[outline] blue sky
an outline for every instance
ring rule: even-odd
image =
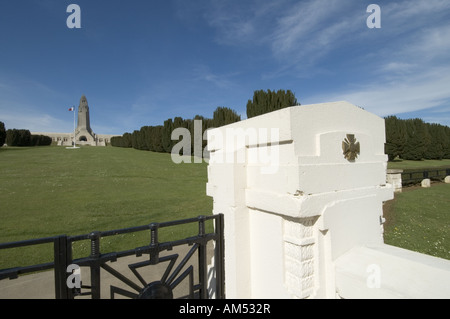
[[[120,134],[138,129],[144,125],[158,125],[175,116],[191,118],[198,114],[210,118],[218,105],[232,108],[245,118],[247,100],[251,99],[255,90],[291,89],[301,104],[309,104],[345,100],[380,116],[396,115],[402,118],[419,117],[426,121],[450,125],[450,0],[369,1],[355,0],[266,1],[262,0],[167,0],[91,1],[71,0],[1,0],[0,5],[0,120],[9,128],[26,128],[32,131],[71,132],[73,128],[73,114],[67,110],[73,105],[78,106],[81,95],[86,94],[89,104],[93,131],[100,134]],[[73,2],[81,7],[81,29],[68,29],[66,7]],[[381,29],[368,29],[366,7],[373,2],[381,7]]]

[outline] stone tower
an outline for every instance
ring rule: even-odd
[[[95,144],[95,139],[94,134],[90,126],[89,108],[87,100],[85,95],[83,95],[80,100],[80,103],[78,109],[78,123],[76,131],[76,139],[77,143],[86,144]]]

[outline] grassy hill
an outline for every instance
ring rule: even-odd
[[[34,147],[30,148],[0,148],[0,243],[64,234],[71,235],[85,234],[95,230],[103,231],[187,218],[212,214],[212,198],[206,196],[207,164],[173,164],[170,154],[141,151],[133,149],[109,147],[83,147],[79,149],[67,149],[63,147]],[[413,190],[396,195],[396,200],[386,204],[387,222],[385,229],[386,243],[450,259],[449,229],[450,219],[448,212],[450,185],[443,184],[438,187]],[[43,245],[34,247],[0,251],[0,268],[13,265],[33,264],[52,260],[52,245]],[[102,252],[134,248],[149,243],[148,232],[110,237],[102,243]],[[160,240],[172,240],[185,237],[197,232],[196,225],[190,228],[184,226],[161,234]],[[448,165],[450,161],[403,162],[388,164],[409,168],[413,166]],[[81,257],[89,253],[89,242],[77,242],[74,246],[74,257]]]
[[[79,149],[67,149],[63,147],[34,147],[32,148],[0,148],[0,242],[8,242],[63,234],[72,235],[85,234],[95,230],[102,231],[144,225],[149,223],[175,220],[211,214],[212,208],[212,198],[206,196],[206,186],[207,178],[206,163],[198,164],[173,164],[170,154],[147,152],[130,149],[107,147],[83,147]],[[101,246],[113,250],[138,243],[147,244],[149,239],[145,235],[141,238],[127,238],[124,234],[123,238],[110,239]],[[0,250],[0,266],[7,259],[15,260],[22,255],[38,255],[34,250],[19,252],[15,256],[5,257]],[[186,236],[197,230],[181,229],[175,234],[166,234],[167,238]],[[87,246],[73,248],[82,251],[87,250]],[[45,254],[51,256],[51,246]]]

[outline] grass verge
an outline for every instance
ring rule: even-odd
[[[384,226],[385,231],[384,235],[385,243],[403,248],[446,259],[450,259],[450,184],[438,183],[433,183],[431,188],[414,187],[404,188],[402,193],[395,194],[395,199],[385,204],[384,211],[384,216],[386,219]]]

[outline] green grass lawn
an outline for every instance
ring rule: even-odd
[[[442,258],[450,259],[450,184],[438,183],[433,183],[431,188],[411,187],[404,187],[403,192],[395,195],[395,200],[385,203],[384,213],[386,218],[384,239],[385,243],[396,246]],[[388,168],[408,170],[416,170],[431,168],[450,168],[450,159],[442,160],[428,160],[418,161],[398,160],[388,163]]]
[[[388,162],[388,168],[391,169],[401,169],[408,170],[412,169],[433,168],[450,168],[450,159],[444,159],[442,160],[425,160],[421,161],[401,160],[397,160],[390,162]]]
[[[35,147],[31,148],[0,148],[0,243],[64,234],[71,235],[85,234],[95,230],[103,231],[194,217],[200,215],[210,215],[212,210],[212,198],[206,196],[207,164],[174,164],[169,154],[110,147],[83,147],[79,149],[67,149],[63,147]],[[41,254],[51,259],[52,253],[52,245],[41,245],[46,247],[35,246],[31,249],[21,248],[11,255],[11,250],[0,252],[0,270],[6,264],[16,262],[30,264],[40,262]],[[102,252],[132,248],[149,243],[148,233],[140,233],[105,238],[102,242]],[[192,227],[171,228],[161,234],[161,241],[182,238],[194,234],[197,230],[198,226],[193,223]],[[75,256],[88,254],[88,243],[81,242],[74,248]]]
[[[169,154],[158,153],[111,147],[83,147],[79,149],[67,149],[63,147],[35,147],[31,148],[0,148],[0,243],[64,234],[71,235],[85,234],[95,230],[103,231],[194,217],[203,214],[210,215],[212,210],[212,198],[206,196],[207,164],[174,164]],[[450,184],[434,184],[431,188],[406,191],[396,196],[395,200],[386,205],[385,241],[389,244],[445,258],[450,259],[449,227],[450,221]],[[0,251],[0,268],[28,265],[52,260],[52,245],[42,245],[33,247]],[[149,232],[138,233],[104,238],[101,245],[103,252],[129,249],[148,244]],[[196,234],[198,225],[162,229],[160,240],[172,240]],[[400,163],[389,163],[389,166],[402,164],[401,168],[422,165],[428,167],[432,164],[447,165],[450,161],[432,161],[414,162],[404,161]],[[74,243],[74,258],[89,255],[89,242]]]
[[[434,183],[431,188],[411,187],[413,188],[404,188],[403,192],[395,195],[395,200],[385,203],[384,215],[386,219],[384,239],[385,243],[430,255],[446,259],[450,259],[450,184],[438,183]]]

